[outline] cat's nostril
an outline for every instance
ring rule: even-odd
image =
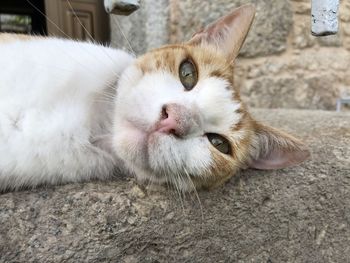
[[[162,107],[161,112],[161,114],[160,119],[157,124],[156,130],[160,132],[168,134],[172,134],[178,136],[179,132],[179,127],[180,123],[178,122],[177,117],[178,111],[177,113],[172,104],[166,104]]]
[[[165,104],[162,108],[161,115],[161,119],[163,119],[163,120],[168,118],[168,114],[166,105]]]

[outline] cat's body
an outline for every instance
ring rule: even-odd
[[[98,145],[101,137],[112,134],[112,125],[114,88],[120,73],[135,59],[130,55],[122,51],[91,44],[51,38],[34,38],[23,41],[10,41],[4,34],[2,38],[8,40],[2,43],[0,35],[0,66],[1,70],[0,79],[0,190],[10,186],[16,188],[21,186],[87,180],[92,177],[103,178],[109,176],[116,164],[116,159],[113,154]]]
[[[135,174],[138,179],[152,182],[173,184],[181,190],[189,190],[195,187],[213,187],[227,180],[240,168],[249,166],[261,169],[274,169],[296,164],[308,157],[308,152],[302,143],[287,134],[259,124],[251,118],[239,96],[239,90],[233,83],[233,62],[249,29],[254,15],[254,7],[246,6],[234,11],[205,30],[198,33],[187,43],[165,47],[152,51],[137,59],[124,52],[96,45],[65,40],[40,38],[27,38],[11,35],[0,35],[0,190],[20,188],[26,186],[88,180],[92,178],[105,178],[112,174],[115,168],[124,167],[123,172]]]

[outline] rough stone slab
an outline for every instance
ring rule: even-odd
[[[210,192],[199,192],[202,209],[194,195],[186,197],[182,204],[177,195],[162,188],[156,191],[140,187],[131,179],[120,178],[110,182],[98,182],[83,184],[76,184],[11,193],[0,195],[0,262],[301,262],[349,262],[350,252],[350,114],[320,111],[282,110],[257,110],[253,112],[259,118],[293,133],[304,139],[312,148],[312,159],[299,167],[267,172],[248,170],[242,172],[223,187]]]

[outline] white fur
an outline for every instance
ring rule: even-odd
[[[112,104],[110,96],[113,91],[112,85],[116,82],[119,75],[133,60],[131,56],[124,52],[96,45],[56,39],[39,39],[29,41],[0,44],[0,178],[0,189],[15,188],[25,185],[30,186],[45,183],[55,183],[73,181],[79,181],[93,177],[104,177],[110,174],[116,164],[116,158],[108,152],[93,144],[101,136],[109,134]]]

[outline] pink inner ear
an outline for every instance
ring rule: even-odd
[[[250,167],[257,169],[268,170],[275,169],[279,169],[287,167],[296,165],[300,163],[306,159],[310,156],[310,152],[308,150],[304,150],[290,151],[290,152],[277,149],[275,149],[270,152],[267,156],[263,157],[259,157],[259,159],[255,160],[254,159],[250,165]]]

